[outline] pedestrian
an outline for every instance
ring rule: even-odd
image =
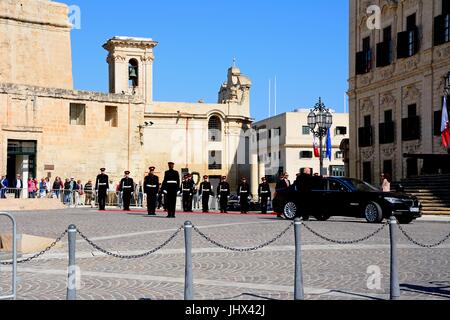
[[[291,181],[289,179],[289,175],[286,171],[286,173],[284,173],[283,178],[285,182],[286,188],[289,188],[291,185]]]
[[[205,180],[200,184],[199,191],[199,196],[201,197],[202,201],[202,207],[203,213],[208,213],[209,211],[209,201],[211,196],[213,195],[211,183],[209,181],[208,182],[209,178],[206,174],[203,178]]]
[[[137,205],[139,208],[143,208],[143,201],[144,195],[142,181],[139,181],[139,183],[137,189]]]
[[[56,177],[53,183],[52,189],[53,191],[53,197],[57,199],[61,198],[60,197],[60,192],[62,188],[61,187],[61,181],[60,177]]]
[[[6,198],[6,194],[7,190],[9,184],[7,179],[6,176],[7,175],[2,175],[0,179],[0,197],[1,199],[5,199]]]
[[[46,197],[46,192],[47,188],[45,179],[43,178],[42,178],[39,184],[39,196],[41,199]]]
[[[99,208],[99,211],[105,211],[106,205],[106,200],[107,194],[109,190],[109,179],[108,175],[105,174],[106,169],[101,167],[100,171],[101,173],[97,176],[96,180],[95,191],[98,204]]]
[[[181,187],[180,180],[180,176],[178,171],[174,170],[174,163],[169,161],[168,165],[169,169],[165,172],[164,179],[162,185],[162,190],[166,197],[166,201],[165,201],[168,214],[168,218],[176,218],[176,208],[177,194]]]
[[[23,182],[20,175],[18,174],[16,177],[14,184],[15,190],[15,198],[17,199],[21,198],[22,190],[24,187]]]
[[[217,195],[219,202],[219,208],[221,213],[228,213],[228,202],[230,195],[230,186],[228,182],[227,183],[227,178],[226,176],[222,176],[221,181],[218,186],[217,189]]]
[[[247,182],[247,180],[244,176],[242,179],[241,177],[241,182],[238,186],[237,192],[239,201],[240,203],[241,210],[241,214],[247,214],[249,210],[249,196],[251,196],[250,190],[250,186]]]
[[[28,179],[27,186],[28,184],[28,198],[31,199],[35,198],[35,188],[33,176]]]
[[[261,178],[262,182],[259,186],[258,190],[259,202],[260,200],[262,214],[267,214],[268,203],[271,197],[271,190],[266,178],[265,177]]]
[[[125,176],[121,181],[119,185],[119,190],[122,194],[123,208],[124,211],[130,211],[130,205],[131,199],[135,190],[134,186],[134,182],[132,178],[130,178],[130,171],[126,171],[124,172]]]
[[[92,180],[90,180],[84,185],[85,201],[85,205],[90,206],[92,205],[93,195],[93,187]]]
[[[63,201],[65,205],[70,205],[71,203],[71,196],[72,198],[71,191],[71,183],[70,179],[66,178],[65,181],[63,191],[64,189],[63,193],[64,197],[64,201]]]
[[[320,177],[314,177],[313,178],[312,173],[310,168],[305,168],[303,172],[297,178],[295,182],[295,187],[297,191],[298,192],[303,193],[307,193],[312,191],[314,185],[314,181],[317,181],[317,179],[323,179]],[[307,212],[302,212],[302,217],[304,221],[308,221],[311,215]]]
[[[84,201],[83,201],[85,193],[84,191],[84,187],[81,181],[82,180],[77,180],[76,190],[77,198],[78,196],[76,203],[77,206],[84,206]]]
[[[152,216],[156,216],[156,211],[157,199],[160,189],[159,177],[154,174],[156,168],[154,166],[150,166],[152,167],[149,167],[149,174],[145,177],[144,184],[144,191],[147,197],[147,209],[148,215]]]
[[[381,189],[382,191],[387,193],[391,192],[391,179],[389,174],[382,173],[381,176]]]

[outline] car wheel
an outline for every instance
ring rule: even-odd
[[[415,218],[409,217],[398,217],[398,219],[397,219],[400,224],[410,224],[414,219]]]
[[[365,208],[364,215],[366,219],[369,223],[379,223],[383,221],[383,215],[381,206],[378,203],[374,202],[370,202]]]
[[[319,215],[315,215],[314,218],[319,221],[326,221],[330,219],[330,216],[326,214],[317,214]]]
[[[285,218],[291,220],[295,219],[297,215],[297,208],[296,204],[292,202],[288,202],[284,207],[284,210],[283,210]]]

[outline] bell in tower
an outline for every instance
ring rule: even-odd
[[[127,93],[131,93],[143,97],[146,104],[151,104],[153,100],[153,65],[154,57],[153,50],[158,43],[148,38],[124,37],[113,37],[106,42],[103,47],[109,52],[107,60],[109,67],[109,75],[110,93],[120,94]]]
[[[135,59],[131,59],[129,63],[129,79],[131,82],[131,86],[134,88],[138,87],[139,84],[138,79],[139,79],[138,74],[138,63]]]

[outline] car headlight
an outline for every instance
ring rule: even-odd
[[[387,198],[383,198],[387,201],[392,204],[400,204],[404,202],[401,199],[389,197],[385,197]]]

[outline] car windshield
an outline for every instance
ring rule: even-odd
[[[353,186],[353,188],[360,192],[378,192],[381,190],[379,190],[373,186],[365,182],[359,180],[353,179],[346,179],[345,181],[352,186]]]

